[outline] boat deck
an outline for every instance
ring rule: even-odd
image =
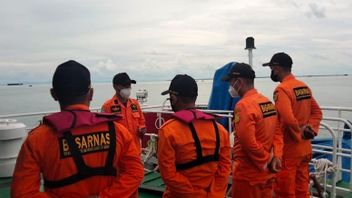
[[[165,188],[165,186],[163,182],[159,173],[146,173],[144,179],[144,180],[140,187],[139,192],[139,197],[142,198],[160,198]],[[10,198],[10,187],[12,179],[13,178],[0,178],[0,197],[3,198]]]
[[[139,197],[142,198],[158,198],[162,197],[162,194],[165,188],[165,186],[163,182],[159,173],[155,172],[147,172],[141,185],[139,188]],[[0,178],[0,197],[3,198],[10,198],[10,186],[12,179],[10,178]],[[337,185],[339,187],[343,187],[348,188],[349,183],[343,182],[338,182]],[[352,193],[348,193],[343,196],[336,196],[339,198],[352,198]]]

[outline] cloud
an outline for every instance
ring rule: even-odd
[[[312,15],[316,17],[317,18],[325,18],[326,14],[325,13],[325,9],[324,7],[320,7],[315,3],[310,3],[309,6],[311,12],[307,14],[309,15],[307,16],[311,16]]]
[[[258,72],[268,73],[260,65],[268,60],[275,52],[284,51],[290,54],[299,68],[294,72],[303,73],[352,73],[350,62],[350,52],[352,28],[351,3],[347,0],[329,0],[325,1],[311,0],[302,1],[272,0],[234,1],[230,0],[210,1],[199,0],[191,1],[183,0],[170,2],[161,0],[139,1],[113,1],[75,0],[68,2],[58,0],[48,1],[31,0],[24,2],[11,1],[3,3],[0,9],[1,46],[0,53],[0,83],[14,80],[37,81],[50,81],[56,66],[69,59],[74,59],[84,64],[91,70],[93,79],[99,81],[110,81],[115,73],[126,71],[137,80],[158,80],[171,79],[176,73],[187,73],[199,78],[211,77],[217,68],[231,61],[247,62],[247,53],[244,49],[246,36],[255,37],[254,64]],[[330,68],[334,64],[339,64],[338,68]]]
[[[114,63],[113,62],[111,59],[107,59],[107,60],[97,62],[99,63],[90,68],[91,73],[92,72],[96,72],[101,74],[104,73],[109,72],[116,71],[117,68],[118,70],[118,66]]]

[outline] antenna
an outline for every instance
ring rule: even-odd
[[[254,45],[254,38],[252,37],[247,37],[246,40],[246,45],[245,50],[249,50],[248,51],[249,65],[252,66],[254,65],[252,65],[253,59],[253,55],[252,50],[255,49],[256,49]]]

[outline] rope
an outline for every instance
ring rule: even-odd
[[[312,159],[313,167],[314,165],[315,173],[314,173],[319,179],[319,177],[326,176],[326,173],[330,173],[338,171],[337,170],[337,168],[330,160],[322,158],[320,159]]]
[[[155,137],[151,136],[150,138],[151,139],[147,141],[147,149],[153,151],[151,152],[156,153],[157,149],[157,142]]]
[[[316,172],[310,174],[314,174],[316,177],[317,178],[324,179],[324,191],[323,196],[325,197],[327,196],[326,192],[327,176],[329,174],[337,171],[337,168],[330,160],[323,158],[319,159],[313,159],[311,160],[313,164],[315,171]]]
[[[147,141],[147,146],[148,147],[144,148],[144,151],[146,152],[144,158],[143,162],[146,163],[157,151],[157,138],[154,136],[150,136],[150,140]]]

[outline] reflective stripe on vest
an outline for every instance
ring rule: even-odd
[[[69,146],[69,150],[72,154],[73,159],[75,164],[78,171],[76,174],[70,176],[60,180],[53,181],[44,179],[44,186],[47,188],[57,188],[73,184],[82,180],[95,176],[117,176],[117,170],[113,166],[113,161],[116,151],[116,136],[115,127],[113,121],[109,121],[108,124],[110,139],[110,143],[108,153],[104,167],[95,167],[93,168],[86,165],[77,145],[74,141],[74,137],[70,131],[66,132],[63,134],[66,139]]]
[[[211,155],[203,156],[202,151],[202,149],[200,141],[198,137],[194,126],[193,123],[189,123],[189,127],[191,131],[193,139],[194,139],[196,150],[197,159],[192,161],[186,163],[180,164],[176,164],[176,169],[178,170],[182,170],[187,169],[210,162],[217,161],[219,160],[219,154],[220,140],[218,127],[215,121],[216,120],[212,120],[214,128],[216,139],[216,145],[215,150],[213,155]]]

